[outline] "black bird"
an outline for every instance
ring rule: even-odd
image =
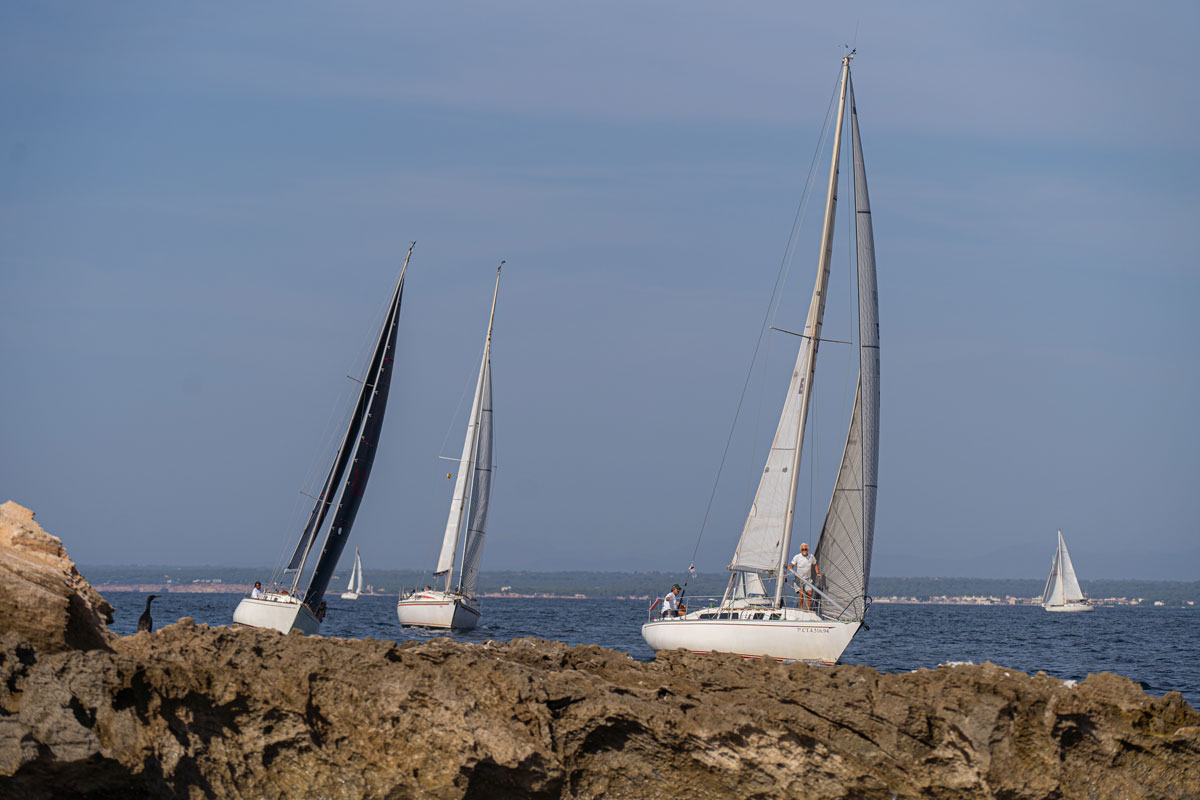
[[[153,632],[153,623],[150,611],[151,601],[159,597],[158,595],[149,595],[146,601],[146,608],[144,612],[139,618],[137,627],[139,631]]]

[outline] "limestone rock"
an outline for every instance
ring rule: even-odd
[[[115,637],[105,625],[112,622],[113,608],[83,578],[58,538],[46,533],[34,519],[34,512],[10,500],[0,506],[0,619],[3,630],[17,633],[41,652],[52,652],[70,649],[105,649]]]
[[[1200,796],[1200,714],[1174,693],[1155,699],[1124,677],[1097,674],[1072,687],[1043,674],[1032,676],[987,663],[887,675],[859,665],[824,668],[669,652],[648,664],[596,646],[574,647],[533,639],[465,645],[445,638],[419,643],[284,636],[265,631],[180,623],[121,639],[108,651],[42,654],[9,635],[0,643],[0,796],[54,798],[81,782],[104,789],[98,796],[285,798],[716,798],[1194,798]]]

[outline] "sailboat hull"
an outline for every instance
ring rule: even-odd
[[[1096,610],[1096,606],[1086,603],[1068,603],[1061,605],[1055,605],[1043,604],[1043,610],[1050,612],[1088,612]]]
[[[481,615],[479,607],[463,596],[433,591],[426,591],[412,594],[398,601],[397,606],[397,617],[402,626],[424,627],[446,629],[469,630],[476,627]]]
[[[682,649],[697,653],[724,652],[752,658],[773,658],[777,660],[797,660],[828,665],[835,664],[861,625],[859,621],[844,622],[824,620],[813,614],[803,614],[804,619],[791,609],[782,619],[700,619],[699,615],[712,610],[698,611],[683,618],[652,621],[643,625],[642,634],[648,645],[656,651]]]
[[[340,596],[341,599],[348,600],[356,600],[359,596],[359,592],[348,591],[347,592],[343,592]]]
[[[233,617],[234,624],[267,629],[273,629],[285,634],[295,630],[308,634],[314,634],[319,631],[320,623],[312,612],[296,598],[286,595],[268,593],[262,598],[243,598],[235,610]]]

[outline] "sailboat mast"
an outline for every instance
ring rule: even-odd
[[[445,591],[450,591],[454,570],[454,558],[464,521],[469,483],[469,477],[474,468],[477,437],[482,406],[482,392],[490,351],[500,274],[504,261],[498,266],[496,282],[483,355],[482,359],[462,454],[441,551],[435,575],[446,574]]]
[[[853,53],[843,58],[843,67],[840,87],[837,120],[832,155],[816,281],[804,330],[809,356],[806,360],[807,373],[801,387],[802,395],[800,417],[793,454],[786,515],[782,534],[775,594],[775,605],[780,606],[796,505],[799,470],[807,418],[811,397],[817,353],[819,346],[831,262],[836,212],[838,175],[850,63]]]

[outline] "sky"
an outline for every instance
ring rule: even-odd
[[[449,507],[448,458],[459,453],[498,263],[504,264],[492,347],[497,469],[483,569],[654,571],[723,571],[733,552],[796,353],[794,338],[770,331],[751,361],[781,264],[787,277],[773,325],[801,328],[816,267],[816,234],[802,233],[792,259],[784,257],[846,45],[858,48],[853,71],[872,204],[879,281],[882,379],[880,465],[873,575],[1043,577],[1062,529],[1080,578],[1200,579],[1200,427],[1197,423],[1200,273],[1200,71],[1191,52],[1200,10],[1194,3],[616,3],[4,3],[0,11],[0,498],[30,507],[79,564],[273,565],[293,545],[346,410],[407,247],[413,242],[391,397],[375,467],[350,541],[370,568],[432,569]],[[844,438],[849,348],[822,348],[811,453],[794,538],[816,539]],[[851,338],[846,202],[841,203],[825,336]],[[820,197],[805,211],[805,232],[818,226]]]

